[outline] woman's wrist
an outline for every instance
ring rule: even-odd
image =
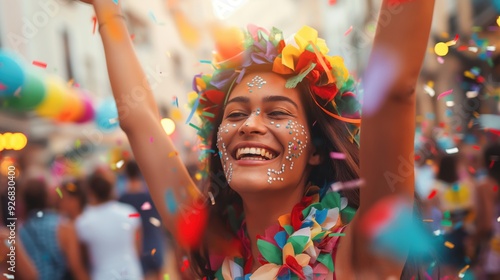
[[[122,15],[121,6],[120,1],[116,0],[94,0],[93,5],[98,21],[104,23],[106,20],[114,15]]]

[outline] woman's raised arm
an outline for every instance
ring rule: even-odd
[[[126,27],[120,5],[111,0],[85,0],[85,2],[93,4],[99,24],[99,31],[101,35],[105,52],[108,71],[114,97],[117,105],[120,125],[128,137],[135,158],[144,176],[155,204],[162,218],[164,225],[176,236],[176,229],[172,227],[178,217],[179,209],[182,205],[191,205],[193,198],[199,194],[185,166],[178,155],[172,142],[164,131],[160,123],[160,117],[155,100],[145,74],[135,54],[129,33]],[[186,190],[189,195],[185,195]],[[169,200],[169,205],[165,202]]]
[[[377,275],[377,279],[386,279],[389,275],[396,276],[400,275],[404,264],[404,258],[395,262],[367,252],[371,245],[370,240],[364,236],[360,222],[366,214],[370,212],[376,204],[385,198],[397,195],[412,202],[414,194],[414,173],[413,161],[415,122],[415,90],[419,74],[427,48],[434,5],[434,0],[384,0],[379,17],[374,43],[366,71],[364,88],[363,111],[360,139],[360,173],[365,185],[361,189],[360,200],[361,204],[356,216],[349,228],[343,248],[339,248],[339,253],[353,260],[355,271],[368,271]]]

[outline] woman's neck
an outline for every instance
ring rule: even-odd
[[[243,194],[242,196],[247,230],[250,241],[253,259],[253,265],[252,272],[256,270],[260,265],[258,261],[259,251],[257,245],[257,235],[264,235],[266,229],[276,223],[279,217],[282,215],[290,213],[295,205],[300,202],[304,194],[305,184],[301,184],[301,187],[297,187],[292,190],[288,189],[280,191],[263,193]]]

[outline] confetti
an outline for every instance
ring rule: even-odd
[[[160,219],[159,221],[158,219],[154,217],[150,217],[149,222],[156,227],[160,227],[161,225]]]
[[[201,130],[199,127],[191,123],[189,123],[189,127],[190,126],[199,131]]]
[[[119,0],[113,0],[113,1],[117,6],[119,2]]]
[[[138,213],[131,213],[133,214],[129,214],[128,217],[131,218],[136,218],[140,217],[140,214]]]
[[[432,219],[423,219],[423,222],[426,222],[431,223],[435,221]]]
[[[32,63],[34,65],[42,68],[46,68],[47,66],[47,64],[46,63],[34,60]]]
[[[151,252],[152,257],[156,252],[156,248],[153,248]]]
[[[457,147],[453,147],[455,148],[445,149],[445,150],[447,154],[453,154],[458,153],[459,149]]]
[[[150,137],[149,141],[151,142],[149,143],[153,143],[154,139],[153,137]]]
[[[346,155],[343,153],[334,152],[330,152],[330,158],[335,159],[346,159]]]
[[[467,265],[466,266],[462,268],[459,272],[458,276],[460,277],[458,278],[463,278],[465,275],[465,273],[469,268],[471,266]]]
[[[452,249],[456,246],[454,244],[448,241],[445,241],[444,245],[450,249]]]
[[[353,189],[361,187],[364,183],[364,180],[362,179],[357,179],[359,180],[355,180],[344,182],[337,182],[331,185],[331,189],[336,192],[342,190],[349,189]]]
[[[344,36],[346,36],[352,32],[353,28],[352,24],[348,29],[348,30],[345,31]]]
[[[92,34],[95,34],[97,25],[97,17],[95,16],[92,17],[93,25],[93,29]]]
[[[449,50],[449,48],[447,44],[442,42],[438,43],[437,43],[434,48],[434,52],[439,56],[444,56],[448,54]]]
[[[124,164],[124,160],[121,160],[116,163],[116,168],[119,168],[117,169],[121,168]]]
[[[432,199],[437,193],[438,192],[434,189],[433,189],[428,196],[428,199]]]
[[[452,92],[453,94],[453,89],[449,89],[451,90],[448,90],[438,95],[437,100],[443,99],[442,98],[447,96],[451,94]]]
[[[170,278],[169,274],[165,274],[163,278],[163,280],[170,280]]]
[[[437,57],[437,60],[439,64],[444,64],[445,60],[441,57]]]
[[[158,23],[156,18],[153,12],[151,11],[149,11],[149,16],[152,20],[154,23]]]
[[[170,189],[168,189],[165,194],[165,200],[168,211],[172,214],[175,214],[177,211],[177,203],[174,195],[172,190]]]
[[[493,187],[493,191],[496,192],[498,191],[499,187],[500,186],[496,185]]]
[[[6,90],[7,88],[4,84],[0,83],[0,91]]]
[[[152,208],[150,203],[149,202],[145,202],[141,207],[141,210],[144,211],[150,210]]]
[[[61,199],[63,198],[63,195],[59,187],[58,188],[57,186],[56,191]]]
[[[173,151],[169,153],[168,157],[173,157],[178,155],[177,151]]]

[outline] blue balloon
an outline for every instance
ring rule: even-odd
[[[16,56],[10,53],[0,50],[0,98],[2,98],[14,96],[15,92],[23,85],[25,78],[24,69],[23,71],[22,62]]]
[[[95,120],[97,127],[105,132],[109,132],[114,130],[119,126],[118,117],[118,112],[114,100],[110,99],[106,99],[108,100],[103,101],[97,109],[95,116]]]

